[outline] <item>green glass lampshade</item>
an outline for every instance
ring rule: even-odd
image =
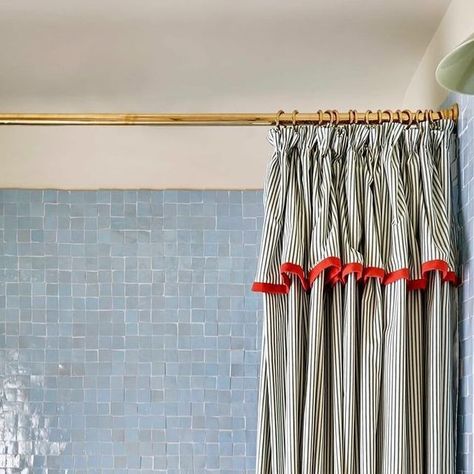
[[[439,84],[451,91],[458,92],[464,94],[474,94],[474,34],[467,39],[441,60],[436,71],[436,78]]]

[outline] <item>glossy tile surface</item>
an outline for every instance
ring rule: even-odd
[[[254,472],[261,306],[261,296],[249,292],[255,268],[263,209],[261,191],[100,191],[0,190],[0,472],[96,473],[103,472],[231,473]]]

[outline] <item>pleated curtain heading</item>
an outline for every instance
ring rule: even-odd
[[[257,274],[252,290],[264,293],[264,315],[262,337],[257,448],[257,473],[288,474],[454,474],[455,470],[456,300],[457,273],[457,228],[452,209],[450,167],[457,148],[453,121],[443,120],[435,122],[423,122],[408,127],[399,123],[277,127],[268,133],[274,152],[268,167],[264,193],[265,213]]]

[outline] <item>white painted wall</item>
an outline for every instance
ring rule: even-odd
[[[217,0],[141,0],[135,3],[128,0],[0,0],[0,110],[6,112],[275,112],[279,109],[308,111],[327,108],[350,109],[400,108],[407,86],[449,4],[449,0],[400,0],[396,2],[331,0],[240,0],[236,2]],[[108,128],[102,127],[0,127],[0,187],[83,189],[106,188],[207,188],[230,189],[261,188],[271,149],[266,140],[267,127]]]
[[[435,80],[434,74],[439,61],[456,46],[474,32],[474,0],[452,0],[431,41],[410,83],[405,96],[404,102],[404,106],[408,108],[436,108],[447,98],[447,91],[439,86]]]

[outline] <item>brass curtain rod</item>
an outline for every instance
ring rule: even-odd
[[[316,123],[321,124],[334,123],[338,124],[359,123],[367,123],[398,122],[406,124],[410,124],[428,120],[433,121],[444,119],[449,119],[457,121],[459,114],[458,104],[454,104],[451,108],[437,111],[427,110],[412,111],[408,110],[400,110],[394,111],[386,110],[359,112],[352,110],[345,112],[339,112],[335,110],[328,110],[309,113],[300,113],[296,111],[285,113],[281,110],[277,113],[199,113],[177,114],[149,114],[93,113],[73,114],[63,113],[0,113],[0,125],[106,125],[125,126],[148,125],[238,125],[242,126],[253,125],[263,125]]]

